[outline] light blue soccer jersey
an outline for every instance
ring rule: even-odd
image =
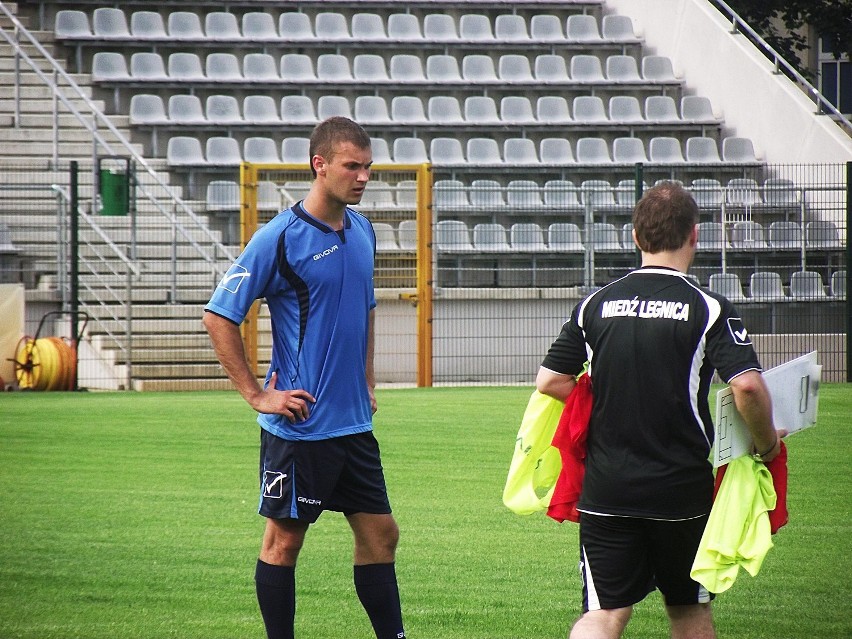
[[[205,309],[240,324],[256,299],[265,298],[271,316],[273,341],[271,363],[265,382],[277,370],[277,389],[282,390],[305,389],[317,399],[306,421],[292,424],[282,415],[259,414],[258,421],[263,428],[282,438],[292,440],[320,440],[372,430],[372,415],[366,378],[366,359],[369,311],[376,305],[373,284],[375,234],[369,221],[354,210],[346,209],[343,231],[336,231],[306,212],[299,203],[279,214],[256,233],[219,283]]]

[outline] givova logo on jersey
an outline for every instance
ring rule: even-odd
[[[240,286],[244,280],[251,276],[251,273],[243,266],[239,264],[233,264],[223,277],[218,286],[218,287],[235,294],[237,293]]]
[[[727,323],[729,331],[736,345],[751,345],[752,343],[749,335],[740,318],[728,318]]]

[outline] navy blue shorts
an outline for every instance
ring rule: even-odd
[[[259,513],[265,517],[275,519],[295,518],[313,524],[324,510],[338,511],[348,515],[356,513],[387,514],[391,512],[380,457],[378,443],[371,432],[315,441],[286,441],[261,428],[260,465],[260,498]]]
[[[583,585],[583,611],[628,607],[636,604],[656,588],[660,590],[667,606],[709,603],[714,597],[703,586],[691,579],[690,572],[708,516],[679,521],[665,521],[625,517],[580,514],[580,566]]]

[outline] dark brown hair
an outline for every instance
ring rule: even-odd
[[[639,249],[650,254],[677,250],[683,246],[699,219],[699,209],[691,194],[676,182],[662,182],[647,190],[635,207],[632,220]]]
[[[350,119],[340,116],[333,116],[323,121],[316,126],[311,135],[309,145],[309,160],[312,173],[316,178],[316,173],[312,164],[312,158],[316,155],[323,157],[328,163],[332,160],[335,144],[349,142],[361,149],[371,148],[371,142],[369,134],[358,124]]]

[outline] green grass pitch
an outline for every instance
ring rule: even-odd
[[[264,521],[256,514],[258,429],[252,412],[235,393],[132,394],[128,393],[21,393],[0,395],[0,639],[224,639],[264,637],[254,593],[253,572]],[[376,430],[382,449],[392,503],[402,532],[397,565],[408,635],[412,639],[505,639],[565,637],[580,607],[576,525],[555,523],[543,515],[517,517],[502,506],[501,493],[529,388],[379,389]],[[852,386],[823,385],[818,426],[789,438],[790,523],[780,531],[758,577],[745,574],[713,604],[719,637],[729,639],[852,638],[852,608],[848,593],[852,531],[850,477]],[[351,583],[351,537],[342,516],[327,512],[311,530],[297,570],[298,597],[297,636],[308,638],[368,639],[372,635]],[[659,596],[654,594],[637,607],[625,637],[637,639],[668,636]]]

